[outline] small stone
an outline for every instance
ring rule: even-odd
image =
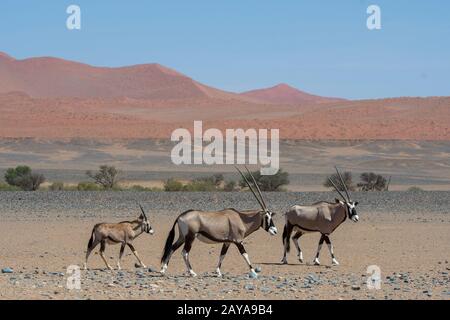
[[[10,274],[14,272],[13,269],[12,269],[8,267],[7,268],[3,268],[1,272],[5,274]]]
[[[246,284],[245,286],[244,284],[244,289],[249,290],[254,290],[255,288],[255,286],[251,284]]]
[[[256,267],[255,270],[256,273],[261,273],[261,271],[262,271],[260,267]]]
[[[351,289],[352,287],[352,290],[357,291],[358,291],[362,288],[358,285],[352,285]]]

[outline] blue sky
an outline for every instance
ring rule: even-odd
[[[450,0],[374,0],[310,1],[294,0],[180,0],[162,1],[136,0],[132,1],[74,0],[42,1],[2,0],[0,4],[0,50],[20,59],[35,56],[55,56],[101,66],[119,66],[143,63],[157,62],[177,70],[203,83],[229,91],[241,91],[270,86],[283,82],[316,94],[349,98],[376,98],[380,97],[450,95]],[[82,30],[70,32],[66,27],[66,8],[71,4],[80,5],[82,12]],[[366,9],[371,4],[380,5],[382,12],[382,31],[369,31],[366,26]]]

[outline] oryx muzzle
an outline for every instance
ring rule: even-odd
[[[285,215],[286,221],[283,233],[284,255],[283,253],[282,263],[287,263],[287,253],[290,249],[290,242],[291,232],[296,231],[292,239],[297,249],[299,261],[303,263],[303,255],[298,240],[303,234],[313,232],[318,232],[322,235],[320,239],[316,255],[314,261],[316,265],[320,264],[319,259],[319,254],[324,240],[327,244],[332,258],[332,263],[336,265],[339,264],[334,255],[333,247],[329,237],[337,227],[345,221],[348,216],[352,221],[357,222],[359,218],[356,212],[356,207],[358,203],[351,200],[347,187],[337,167],[335,167],[339,179],[346,196],[345,197],[333,180],[329,178],[330,183],[332,184],[335,190],[341,197],[342,201],[338,199],[333,203],[322,201],[309,206],[304,206],[294,205]]]
[[[189,259],[189,254],[193,242],[197,238],[201,241],[208,243],[223,243],[218,265],[216,270],[219,276],[221,275],[220,267],[231,243],[235,245],[245,260],[253,275],[257,276],[243,245],[243,240],[258,229],[262,228],[273,235],[278,232],[273,222],[273,217],[274,213],[268,210],[265,201],[253,175],[247,170],[254,183],[255,191],[245,175],[237,168],[249,188],[255,197],[261,208],[256,210],[237,210],[232,208],[219,211],[208,211],[190,210],[183,213],[176,219],[166,241],[164,250],[161,261],[162,265],[161,272],[165,273],[172,255],[180,246],[184,245],[182,253],[187,269],[190,275],[194,276],[196,275],[191,266]],[[178,226],[178,238],[174,244],[176,226]]]
[[[141,213],[137,219],[132,221],[125,221],[118,223],[101,223],[94,226],[87,248],[84,268],[87,269],[87,262],[90,254],[95,247],[100,243],[100,255],[109,270],[113,269],[108,263],[104,255],[106,244],[121,244],[119,258],[117,264],[118,269],[121,269],[120,261],[124,252],[125,246],[128,246],[132,251],[141,266],[145,268],[146,267],[139,257],[137,252],[132,244],[133,240],[143,233],[153,234],[154,232],[150,224],[143,207],[138,203]]]

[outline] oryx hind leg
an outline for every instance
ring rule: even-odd
[[[334,255],[334,251],[333,246],[330,239],[328,235],[326,235],[324,241],[326,242],[329,249],[332,260],[332,265],[339,265],[339,263],[336,259]]]
[[[134,247],[131,243],[127,243],[127,244],[138,261],[140,266],[144,268],[146,268],[146,265],[143,263]]]
[[[163,263],[161,271],[163,273],[167,270],[169,262],[173,253],[181,247],[185,242],[185,238],[180,233],[180,235],[177,241],[173,244],[172,245],[169,253]]]
[[[255,271],[251,263],[248,255],[242,243],[236,243],[236,247],[237,246],[239,251],[243,257],[247,264],[250,269],[252,276],[256,278],[257,277],[257,273]]]
[[[293,230],[293,225],[288,222],[287,221],[283,231],[283,237],[284,250],[283,257],[281,261],[282,264],[286,264],[288,263],[287,258],[287,253],[288,253],[290,249],[290,245],[289,241],[291,234]]]
[[[221,277],[222,275],[221,270],[220,270],[223,260],[224,259],[230,245],[230,243],[224,243],[222,247],[220,255],[219,260],[216,271],[218,276]]]
[[[294,241],[294,245],[295,245],[297,250],[298,256],[299,261],[302,263],[304,262],[303,260],[303,256],[299,243],[299,239],[303,234],[303,232],[302,231],[298,231],[292,238],[293,243]]]
[[[104,262],[109,270],[113,270],[113,269],[108,263],[104,255],[104,251],[105,251],[106,244],[105,240],[102,240],[100,244],[101,244],[100,251],[99,253]]]
[[[326,236],[323,234],[322,234],[320,239],[319,242],[317,252],[315,258],[313,262],[314,265],[320,265],[319,257],[320,251],[321,249]]]
[[[88,245],[85,258],[84,269],[87,270],[87,265],[88,259],[91,253],[100,242],[95,240],[91,243],[91,241]]]
[[[189,260],[189,253],[192,247],[192,243],[194,242],[195,238],[196,237],[192,234],[188,234],[185,238],[184,249],[183,247],[182,255],[186,265],[188,273],[195,278],[197,275],[193,270]]]

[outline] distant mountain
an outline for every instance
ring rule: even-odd
[[[0,93],[5,93],[13,91],[20,91],[26,93],[32,97],[39,98],[71,97],[82,98],[108,98],[125,97],[137,99],[155,100],[204,98],[243,99],[240,96],[203,85],[184,75],[158,64],[147,64],[116,68],[96,67],[85,64],[54,58],[46,57],[17,60],[4,53],[0,53]]]
[[[342,101],[345,99],[331,98],[314,95],[301,91],[286,84],[279,84],[269,88],[254,90],[246,92],[241,93],[241,95],[247,97],[255,99],[263,102],[277,104],[301,104],[320,103]]]

